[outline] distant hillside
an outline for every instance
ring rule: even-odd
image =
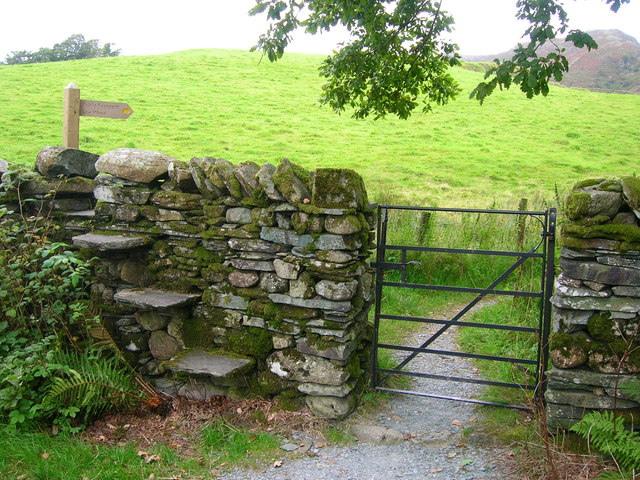
[[[585,49],[578,49],[574,45],[559,41],[558,45],[566,49],[565,54],[570,64],[570,70],[561,83],[565,86],[583,88],[594,90],[616,91],[640,94],[640,45],[636,39],[618,30],[597,30],[588,32],[598,42],[598,49],[589,52]],[[462,57],[466,62],[490,62],[495,58],[505,59],[512,56],[514,50],[492,55]],[[551,47],[542,50],[540,54],[545,54],[551,51]]]

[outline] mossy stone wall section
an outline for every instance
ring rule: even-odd
[[[550,427],[569,428],[590,410],[615,409],[636,423],[640,417],[640,406],[618,389],[640,372],[640,344],[639,340],[640,310],[640,182],[633,176],[617,180],[595,179],[578,183],[567,198],[564,223],[561,228],[561,246],[560,267],[562,272],[556,280],[555,293],[551,300],[554,307],[554,323],[550,343],[550,353],[553,369],[548,373],[547,410]]]
[[[372,332],[367,318],[372,299],[373,276],[368,261],[372,248],[374,218],[361,177],[347,169],[320,169],[310,172],[284,159],[277,166],[247,162],[235,166],[223,159],[195,158],[186,163],[160,153],[121,148],[98,157],[85,153],[85,161],[92,161],[98,173],[94,178],[83,178],[79,172],[67,171],[59,179],[55,162],[70,155],[67,149],[49,147],[18,191],[53,208],[67,238],[75,236],[75,243],[100,259],[96,267],[92,298],[101,309],[108,327],[131,362],[156,388],[171,394],[205,399],[213,395],[278,397],[293,408],[307,404],[317,415],[340,418],[355,408],[356,394],[367,382]],[[247,359],[242,369],[227,377],[186,374],[175,367],[189,351],[207,352],[227,358]],[[136,303],[127,293],[148,291],[185,295],[183,303],[152,308],[149,302]],[[5,194],[5,202],[17,197],[17,189]],[[60,186],[83,184],[66,190]]]

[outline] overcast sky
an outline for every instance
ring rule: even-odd
[[[195,48],[215,48],[248,49],[265,29],[266,21],[261,17],[249,17],[247,11],[255,4],[255,0],[187,0],[175,1],[151,0],[0,0],[0,61],[10,52],[18,50],[36,50],[41,47],[49,47],[76,33],[84,34],[85,38],[114,43],[126,55],[159,54]],[[525,27],[514,18],[516,0],[443,0],[443,9],[448,10],[456,20],[455,31],[451,37],[460,45],[462,54],[494,54],[507,50],[517,43]],[[585,30],[617,28],[640,40],[640,0],[634,0],[628,5],[624,5],[618,14],[611,13],[603,0],[566,0],[565,5],[571,20],[571,27]],[[329,53],[337,43],[347,38],[344,30],[315,37],[297,34],[289,51],[312,53]]]

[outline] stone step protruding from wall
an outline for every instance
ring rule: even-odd
[[[103,252],[112,251],[124,251],[136,249],[144,247],[152,243],[152,238],[141,236],[109,235],[90,233],[72,237],[73,244],[81,248],[86,248]]]
[[[191,305],[200,299],[201,295],[197,294],[184,294],[166,291],[157,290],[149,288],[142,289],[128,289],[117,292],[114,296],[115,302],[142,310],[164,310]]]
[[[254,364],[252,359],[209,352],[199,349],[189,349],[181,352],[173,358],[165,363],[166,368],[175,373],[210,377],[224,385],[225,379],[229,379],[247,370]]]

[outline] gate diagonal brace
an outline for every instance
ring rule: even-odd
[[[526,261],[528,257],[524,256],[520,258],[493,282],[490,285],[486,290],[493,290],[521,265]],[[486,295],[486,293],[481,293],[452,318],[450,322],[456,322],[461,318],[480,302]],[[423,344],[418,348],[422,349],[427,347],[448,330],[453,325],[449,324],[443,326],[435,333]],[[412,360],[421,353],[419,352],[413,352],[404,359],[396,368],[398,370],[404,367]],[[539,248],[540,244],[539,244],[531,248],[528,253],[533,253]],[[379,382],[382,383],[383,379]]]

